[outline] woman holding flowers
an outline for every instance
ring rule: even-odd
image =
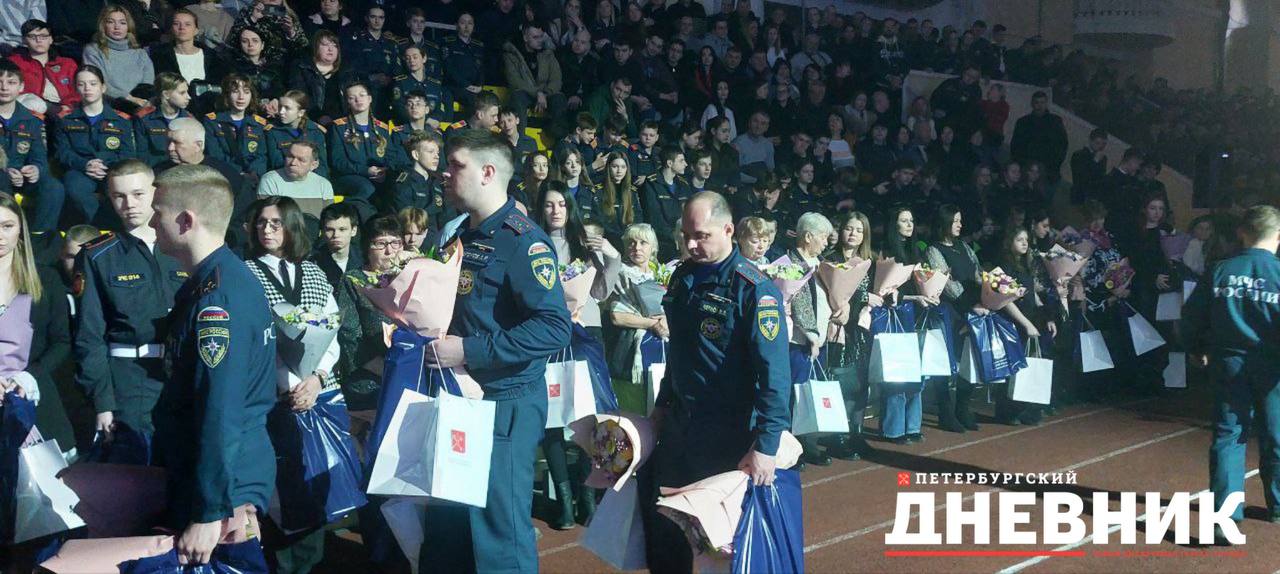
[[[828,372],[839,381],[845,398],[851,433],[837,438],[827,451],[831,456],[847,460],[857,460],[872,450],[862,435],[864,412],[870,400],[870,386],[868,382],[868,371],[872,339],[867,327],[859,324],[858,319],[864,308],[883,306],[883,299],[871,290],[873,277],[870,269],[857,287],[849,301],[849,309],[842,317],[832,315],[831,322],[833,328],[843,330],[843,342],[834,342],[835,333],[828,329],[826,356]],[[856,260],[873,261],[870,233],[871,227],[868,217],[860,212],[846,212],[836,219],[837,241],[835,247],[824,257],[824,261],[838,265],[847,265]]]
[[[929,247],[926,254],[927,263],[933,270],[948,273],[950,278],[942,294],[941,300],[950,305],[958,313],[974,313],[984,315],[990,312],[980,305],[981,287],[980,273],[981,269],[977,257],[972,248],[961,239],[963,228],[961,211],[956,205],[944,205],[938,210],[933,229],[937,238]],[[978,430],[978,425],[970,408],[970,401],[975,388],[972,383],[952,377],[955,382],[954,412],[940,414],[940,420],[948,420],[952,414],[966,430]],[[954,340],[961,340],[957,332]]]
[[[675,261],[664,265],[656,260],[658,242],[655,233],[649,224],[638,223],[629,226],[623,234],[623,265],[620,271],[619,287],[604,304],[610,314],[611,322],[619,333],[610,355],[610,370],[613,378],[630,381],[634,386],[617,387],[637,394],[641,390],[650,391],[643,400],[645,406],[639,406],[642,398],[619,399],[630,411],[646,412],[650,397],[656,398],[656,389],[640,386],[649,384],[646,374],[651,364],[665,363],[666,343],[670,335],[669,326],[660,302],[675,266]]]
[[[1041,347],[1042,352],[1048,349],[1050,359],[1052,354],[1052,338],[1057,336],[1058,326],[1065,317],[1066,311],[1064,303],[1067,293],[1067,283],[1052,281],[1042,259],[1036,256],[1031,247],[1031,232],[1024,228],[1017,228],[1006,232],[996,262],[998,267],[1025,288],[1025,294],[1001,310],[1017,323],[1024,338],[1034,338],[1043,333],[1049,337]],[[1040,422],[1043,413],[1038,405],[1013,401],[1007,397],[1007,393],[997,393],[996,418],[1003,423],[1011,425],[1026,424],[1034,425]]]
[[[320,267],[305,259],[310,252],[310,244],[302,212],[294,200],[285,196],[271,196],[256,201],[249,208],[248,219],[252,228],[249,234],[248,267],[259,281],[279,321],[294,311],[317,318],[322,323],[327,317],[337,321],[339,309],[330,285]],[[340,347],[336,334],[329,341],[315,366],[306,372],[296,372],[309,367],[286,358],[278,344],[276,366],[280,399],[269,418],[268,427],[277,451],[277,459],[281,467],[277,476],[277,487],[282,493],[305,486],[291,481],[290,463],[302,464],[303,454],[293,436],[299,432],[291,413],[301,413],[311,410],[323,394],[326,401],[342,399],[335,373]],[[292,564],[302,572],[314,567],[323,556],[324,521],[303,525],[290,514],[305,511],[283,503],[290,497],[283,497],[280,514],[272,514],[273,522],[279,531],[268,537],[268,547],[273,547],[277,561]],[[346,420],[344,404],[341,415]]]
[[[342,358],[343,388],[351,410],[367,410],[376,408],[387,349],[382,325],[395,323],[364,296],[357,287],[396,267],[404,256],[404,231],[396,216],[389,215],[370,220],[361,229],[359,234],[364,252],[364,267],[348,271],[339,293],[339,302],[343,310],[339,338],[343,351]]]
[[[823,353],[827,336],[827,328],[831,319],[831,310],[825,289],[816,278],[821,254],[827,250],[829,236],[833,233],[833,226],[826,216],[816,212],[809,212],[800,216],[795,227],[795,247],[787,251],[787,258],[804,273],[810,274],[804,284],[791,300],[789,313],[793,323],[790,333],[790,348],[792,384],[803,384],[815,376],[815,369],[824,362]],[[804,449],[803,462],[824,466],[831,464],[831,457],[820,452],[814,437],[800,437]]]
[[[531,213],[532,217],[550,236],[559,261],[567,266],[577,263],[596,268],[596,275],[588,300],[574,319],[574,348],[581,338],[589,338],[588,344],[598,345],[602,338],[602,324],[599,300],[605,299],[616,288],[621,266],[621,255],[605,238],[601,226],[584,224],[575,197],[562,181],[550,181],[544,185]],[[551,522],[551,527],[562,530],[574,527],[575,518],[584,525],[595,510],[595,491],[581,485],[581,477],[571,483],[566,456],[567,445],[562,428],[547,429],[543,443],[543,447],[561,506],[560,516]],[[580,456],[584,477],[587,471],[588,457]],[[577,496],[576,515],[574,501],[575,492]]]

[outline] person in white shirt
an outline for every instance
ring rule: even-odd
[[[303,140],[292,142],[286,154],[284,167],[267,173],[260,179],[257,192],[259,197],[278,196],[285,196],[295,199],[310,199],[333,200],[335,193],[330,182],[313,171],[319,167],[319,161],[314,144]]]

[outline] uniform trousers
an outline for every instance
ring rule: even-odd
[[[1247,440],[1252,430],[1259,439],[1260,471],[1267,510],[1272,513],[1280,511],[1277,502],[1280,498],[1280,365],[1254,357],[1238,356],[1214,357],[1208,369],[1214,386],[1214,434],[1210,450],[1210,489],[1214,495],[1215,509],[1221,509],[1228,495],[1244,491]],[[1236,507],[1232,515],[1234,520],[1242,521],[1244,513],[1242,504]]]

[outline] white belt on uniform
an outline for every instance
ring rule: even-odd
[[[109,353],[110,357],[139,359],[154,358],[163,358],[164,354],[164,345],[156,343],[148,344],[137,346],[109,343]]]

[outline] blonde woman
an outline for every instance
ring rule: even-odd
[[[742,218],[736,228],[735,239],[739,250],[743,256],[757,265],[764,265],[769,262],[767,255],[776,237],[777,226],[776,222],[753,216]]]
[[[117,109],[132,112],[150,104],[145,98],[133,95],[133,91],[144,85],[141,91],[149,92],[155,76],[153,63],[149,55],[140,45],[135,34],[135,23],[129,12],[119,5],[111,4],[100,10],[97,22],[97,30],[93,37],[93,41],[86,46],[83,53],[83,64],[95,66],[102,71],[107,81],[106,95]]]

